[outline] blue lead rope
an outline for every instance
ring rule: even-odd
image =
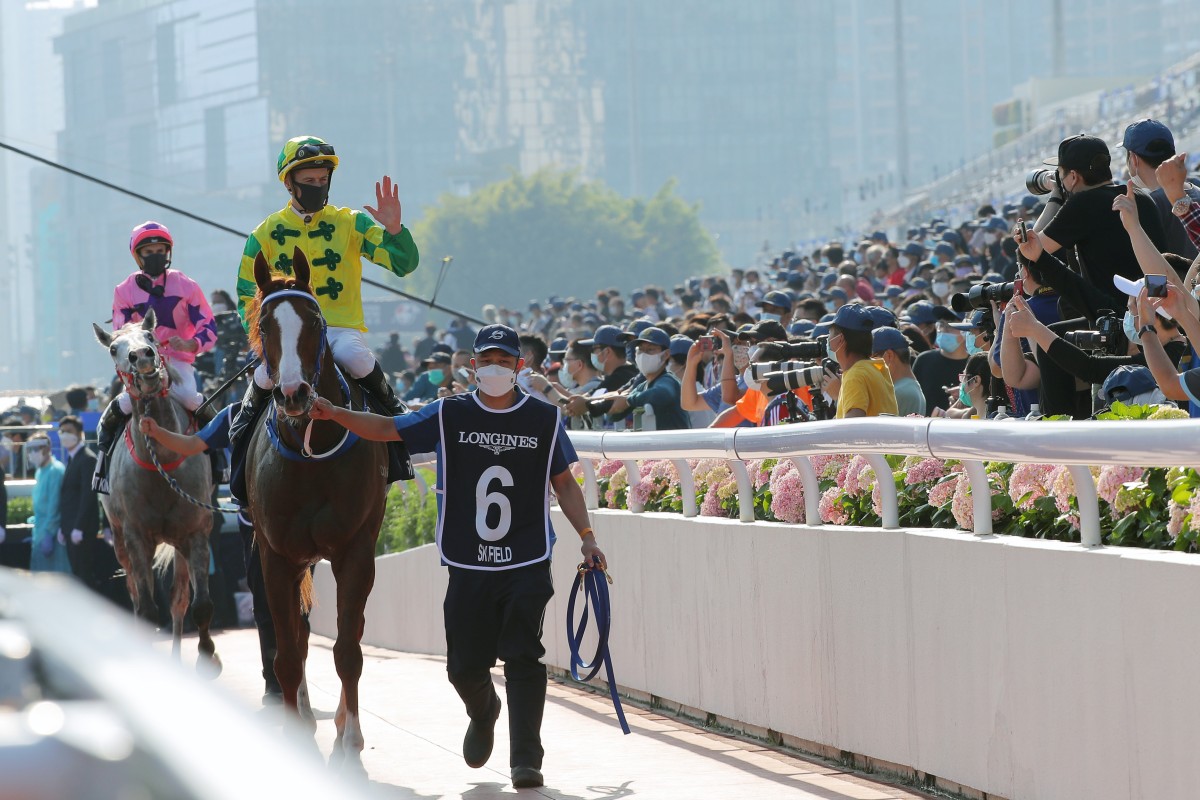
[[[571,658],[571,675],[576,681],[587,682],[604,667],[611,698],[623,733],[628,735],[630,731],[618,693],[609,650],[609,635],[611,627],[611,611],[608,585],[613,581],[600,567],[590,568],[580,563],[568,603],[566,626]],[[579,652],[589,619],[589,613],[594,613],[598,634],[597,651],[590,662],[584,662]],[[579,592],[584,594],[584,606],[578,629],[573,628],[576,597]],[[585,676],[580,676],[580,670],[589,670]]]

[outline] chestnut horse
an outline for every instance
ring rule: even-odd
[[[151,308],[140,323],[130,323],[111,334],[93,323],[96,339],[108,349],[116,370],[133,402],[133,415],[123,440],[115,442],[109,470],[111,494],[100,496],[114,535],[114,551],[124,571],[135,613],[155,625],[158,618],[152,569],[163,573],[174,560],[174,580],[171,594],[172,648],[174,656],[180,656],[183,616],[189,605],[189,582],[195,588],[191,612],[199,633],[199,667],[207,663],[216,669],[206,672],[213,678],[222,668],[209,632],[213,609],[207,580],[210,558],[209,535],[214,521],[212,512],[190,502],[174,490],[153,465],[155,458],[175,479],[182,490],[192,496],[207,499],[211,493],[211,469],[208,457],[198,455],[182,458],[137,432],[139,421],[145,415],[155,420],[162,429],[178,433],[187,433],[191,419],[188,411],[168,393],[172,373],[160,354],[155,336],[156,314]]]
[[[308,704],[304,673],[308,647],[308,628],[303,615],[311,605],[311,565],[324,558],[330,562],[337,586],[337,638],[332,652],[343,690],[335,717],[337,735],[333,757],[345,757],[347,767],[361,769],[362,737],[358,691],[363,662],[360,641],[365,624],[364,610],[375,578],[375,548],[385,509],[388,456],[386,444],[359,439],[334,422],[313,420],[307,415],[317,395],[362,411],[365,397],[355,381],[347,381],[335,364],[328,341],[325,321],[309,282],[310,267],[299,248],[294,253],[294,279],[275,279],[261,252],[254,261],[258,292],[247,316],[251,339],[276,386],[271,404],[250,432],[245,465],[247,495],[254,517],[265,587],[277,637],[275,668],[285,702],[315,729],[315,719]]]

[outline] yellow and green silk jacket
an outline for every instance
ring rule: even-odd
[[[241,259],[237,281],[238,309],[244,325],[246,307],[257,292],[254,270],[255,257],[262,252],[274,274],[291,276],[295,248],[299,247],[310,262],[311,284],[329,326],[366,330],[361,298],[362,256],[401,277],[415,271],[419,260],[418,250],[407,226],[394,236],[361,211],[328,205],[315,214],[300,216],[289,204],[263,221],[249,236]]]

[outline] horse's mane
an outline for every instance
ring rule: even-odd
[[[293,279],[274,279],[268,286],[265,291],[260,288],[254,297],[247,303],[245,311],[245,319],[251,352],[258,353],[262,352],[260,337],[260,318],[263,300],[272,294],[284,290],[300,291],[311,295],[312,291],[309,286],[299,284]]]

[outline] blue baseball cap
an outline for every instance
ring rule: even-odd
[[[804,275],[799,271],[794,270],[788,273],[786,281],[789,287],[799,287],[803,285],[805,281]]]
[[[833,313],[827,313],[820,317],[819,323],[831,323],[835,316]]]
[[[760,308],[766,305],[770,305],[782,308],[786,311],[792,309],[792,301],[789,295],[782,291],[775,290],[767,293],[762,300],[758,301],[755,305]]]
[[[517,333],[511,328],[502,324],[493,324],[482,327],[476,335],[473,349],[473,353],[481,353],[490,349],[499,349],[511,355],[519,358],[521,354],[520,345]]]
[[[954,244],[962,244],[962,237],[957,231],[951,230],[946,230],[941,234],[942,241]]]
[[[860,331],[869,331],[876,327],[876,323],[865,306],[857,303],[843,305],[838,309],[831,324],[845,330]]]
[[[985,309],[976,309],[965,321],[948,323],[950,327],[960,330],[967,330],[980,329],[985,327],[992,311]]]
[[[592,347],[596,345],[615,347],[623,347],[627,338],[623,332],[616,325],[603,325],[596,329],[591,339],[581,340],[579,344],[585,347]]]
[[[822,336],[828,335],[829,331],[829,323],[823,322],[815,325],[810,333],[811,338],[815,340]]]
[[[974,259],[968,255],[959,255],[954,258],[954,264],[957,266],[974,266],[975,264]]]
[[[880,327],[872,330],[872,354],[878,354],[887,351],[902,351],[910,349],[910,342],[896,327]]]
[[[566,337],[558,337],[548,346],[548,354],[562,354],[566,352],[569,344]]]
[[[677,334],[670,337],[670,343],[669,347],[671,355],[686,355],[690,349],[694,342],[690,337],[682,334]]]
[[[985,230],[992,230],[1002,232],[1006,232],[1008,229],[1008,225],[1004,219],[998,216],[993,216],[988,218],[987,222],[983,226]]]
[[[895,315],[887,309],[880,306],[867,306],[866,309],[868,315],[874,322],[877,327],[882,326],[886,326],[895,327],[896,321]]]
[[[882,231],[876,231],[871,234],[869,238],[874,241],[883,242],[887,242],[888,238],[886,233]]]
[[[908,242],[905,246],[902,252],[906,255],[914,257],[920,257],[924,251],[924,247],[917,242]]]
[[[832,271],[822,274],[821,279],[821,285],[823,288],[827,288],[835,283],[837,279],[837,275]]]
[[[918,301],[908,306],[903,312],[905,317],[914,324],[931,324],[937,322],[938,318],[935,313],[935,308],[932,303],[925,301]]]
[[[895,285],[890,285],[885,288],[885,293],[887,297],[896,297],[903,293],[903,288],[899,286]]]
[[[929,288],[930,284],[928,280],[923,278],[916,278],[911,281],[911,284],[914,288],[922,290]]]
[[[1164,159],[1175,155],[1176,151],[1172,133],[1164,124],[1154,119],[1147,118],[1133,122],[1125,129],[1122,145],[1126,150],[1137,155],[1158,159]]]
[[[794,336],[804,336],[810,334],[817,325],[810,320],[799,320],[790,324],[787,330],[789,335]]]
[[[667,332],[659,328],[652,326],[648,326],[642,330],[634,341],[648,343],[669,349],[671,345],[671,337]]]
[[[953,258],[956,253],[955,248],[949,243],[944,241],[939,243],[934,247],[934,252],[940,256],[943,255]]]

